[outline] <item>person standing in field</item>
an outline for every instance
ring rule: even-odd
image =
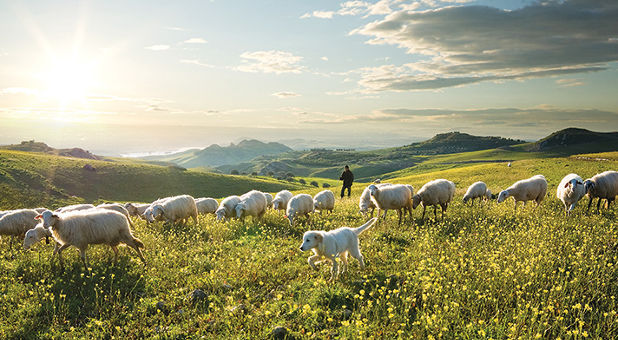
[[[345,189],[347,188],[348,193],[348,197],[350,197],[351,193],[351,187],[353,183],[354,179],[354,176],[350,169],[348,165],[345,165],[344,170],[339,179],[343,181],[343,185],[341,191],[341,198],[343,198]]]

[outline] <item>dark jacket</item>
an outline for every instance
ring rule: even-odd
[[[349,170],[347,170],[343,172],[340,177],[340,180],[343,180],[343,185],[344,187],[348,187],[352,186],[353,180],[354,180],[354,176],[352,172]]]

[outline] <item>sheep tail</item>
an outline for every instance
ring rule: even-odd
[[[357,228],[353,229],[354,233],[358,236],[359,235],[365,230],[369,228],[376,222],[377,218],[378,217],[374,217],[367,222],[361,226]]]

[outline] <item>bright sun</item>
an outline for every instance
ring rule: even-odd
[[[93,67],[90,65],[74,58],[58,60],[52,64],[48,71],[43,73],[42,78],[45,89],[45,95],[51,99],[56,100],[63,106],[73,103],[83,102],[94,83]]]

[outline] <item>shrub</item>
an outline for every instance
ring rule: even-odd
[[[240,174],[238,170],[234,169],[230,171],[230,174],[233,175],[238,175]]]
[[[255,171],[250,174],[253,176],[258,176],[258,173]]]
[[[311,180],[310,185],[317,187],[319,187],[319,185],[317,181],[312,181]]]
[[[328,183],[323,183],[322,186],[324,188],[328,188],[332,186]]]
[[[293,173],[289,172],[287,174],[286,172],[286,177],[295,177],[295,175]]]
[[[306,185],[306,181],[305,180],[301,178],[302,179],[297,180],[300,181],[298,182],[304,185],[305,183]]]

